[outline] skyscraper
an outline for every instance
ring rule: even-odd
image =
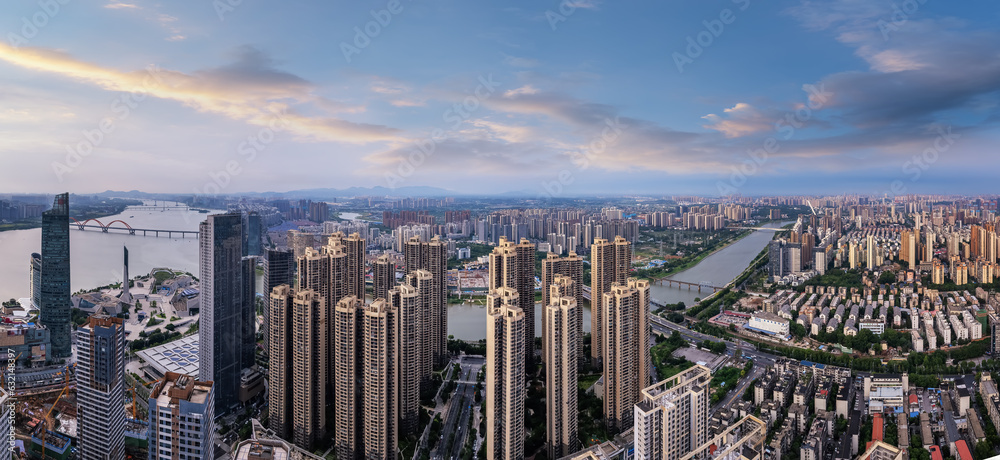
[[[279,285],[272,289],[269,296],[267,346],[269,359],[268,374],[268,398],[269,428],[284,440],[290,438],[293,407],[292,403],[293,395],[291,388],[293,359],[292,354],[292,315],[295,294],[288,285]],[[325,396],[325,374],[323,391]]]
[[[42,213],[41,244],[42,248],[41,259],[40,308],[40,322],[51,331],[51,348],[50,357],[55,358],[63,358],[71,356],[70,323],[71,316],[70,257],[69,212],[69,194],[65,193],[55,196],[53,208]]]
[[[212,460],[214,456],[214,398],[212,382],[197,381],[191,376],[169,372],[153,387],[149,399],[149,427],[148,448],[150,460],[174,460],[182,457],[192,460]]]
[[[290,287],[293,286],[295,266],[295,262],[292,251],[288,250],[283,250],[267,249],[264,254],[265,255],[264,266],[264,289],[263,294],[265,297],[270,295],[277,286],[284,284]],[[270,323],[270,309],[265,307],[262,329],[264,333],[264,344],[269,343]]]
[[[907,262],[910,269],[917,269],[918,257],[916,241],[916,234],[911,230],[903,230],[901,234],[901,242],[899,258]]]
[[[334,311],[333,351],[332,359],[334,366],[334,402],[335,418],[333,427],[336,458],[341,459],[355,459],[362,453],[363,443],[363,417],[360,399],[363,381],[363,375],[361,371],[360,339],[364,302],[353,296],[343,297],[337,304]]]
[[[364,455],[365,459],[392,460],[397,457],[398,434],[396,375],[397,366],[396,311],[383,299],[378,299],[365,308],[362,316],[363,364],[363,396],[362,401],[364,425],[363,437],[364,441]]]
[[[395,265],[391,258],[387,255],[380,255],[373,265],[373,299],[387,299],[388,293],[395,285]]]
[[[579,341],[578,320],[582,313],[582,307],[573,295],[577,283],[565,275],[556,275],[550,288],[549,303],[544,306],[544,323],[543,341],[544,359],[546,363],[546,386],[548,458],[561,458],[577,451],[579,447],[577,398],[578,394],[578,378],[577,369],[579,358],[578,345]]]
[[[125,458],[124,444],[125,440],[124,378],[125,340],[126,333],[122,319],[105,316],[93,316],[76,330],[77,354],[76,384],[77,392],[79,459],[84,460],[120,460]]]
[[[447,245],[437,237],[432,238],[429,242],[422,242],[418,236],[413,236],[404,246],[404,273],[409,274],[416,270],[427,270],[432,276],[434,287],[431,291],[430,303],[422,307],[429,311],[430,317],[430,325],[425,329],[430,332],[425,338],[429,345],[434,363],[438,365],[443,364],[448,357],[447,346],[447,311],[446,307],[447,297]]]
[[[297,290],[313,290],[324,298],[332,313],[342,299],[352,296],[363,304],[365,295],[364,284],[364,264],[365,242],[357,233],[345,238],[342,232],[337,232],[330,237],[327,244],[320,249],[306,248],[302,257],[297,259],[298,273]],[[338,354],[338,342],[332,337],[337,328],[335,322],[338,314],[330,313],[327,328],[331,338],[326,342],[329,348],[327,353],[332,361]],[[330,365],[328,371],[327,380],[331,397],[336,398],[336,366]]]
[[[606,322],[604,310],[604,294],[610,291],[613,283],[626,284],[631,263],[631,243],[621,236],[617,236],[613,242],[602,238],[595,239],[591,247],[591,357],[595,365],[600,365],[604,357],[605,352],[604,348],[603,327]]]
[[[217,414],[226,411],[238,404],[242,370],[253,365],[253,348],[256,340],[252,330],[254,315],[254,298],[247,298],[248,288],[243,279],[251,272],[242,256],[243,242],[241,213],[211,214],[199,227],[201,295],[202,302],[199,335],[199,381],[213,381]]]
[[[700,447],[708,441],[707,427],[709,412],[709,386],[711,379],[710,369],[700,365],[696,365],[670,378],[642,390],[641,395],[642,399],[634,406],[634,437],[635,459],[643,460],[678,459]]]
[[[558,257],[550,252],[541,264],[542,302],[543,307],[550,305],[551,295],[550,289],[556,276],[561,275],[568,277],[572,282],[572,291],[566,294],[575,298],[578,306],[582,309],[584,304],[583,289],[583,258],[578,256],[575,252],[570,252],[567,257]],[[577,341],[578,357],[583,360],[583,315],[581,314],[576,317],[577,322],[574,336]],[[546,322],[548,316],[543,314],[542,323],[543,363],[548,358],[544,350],[544,344],[548,343],[546,336],[548,329]]]
[[[285,250],[267,249],[265,254],[264,275],[264,283],[265,293],[270,293],[277,285],[286,284],[292,287],[295,268],[295,262],[293,254],[290,250]]]
[[[37,253],[32,253],[30,260],[30,269],[29,276],[30,292],[29,296],[33,305],[37,308],[41,305],[41,287],[42,279],[41,275],[42,261],[42,255]]]
[[[129,287],[130,280],[129,275],[129,260],[127,247],[123,247],[123,268],[122,291],[121,295],[119,298],[120,302],[131,305],[132,298],[130,294]]]
[[[398,404],[399,430],[401,436],[417,433],[419,425],[420,395],[421,384],[429,377],[424,371],[423,333],[421,296],[415,286],[422,283],[415,278],[422,277],[428,285],[431,281],[431,275],[425,271],[418,271],[407,276],[406,281],[388,291],[388,299],[396,318],[397,353],[396,387]]]
[[[648,316],[649,312],[649,281],[629,279],[627,284],[613,284],[610,291],[604,294],[604,318],[602,336],[605,355],[603,366],[605,395],[603,399],[605,415],[610,431],[622,431],[632,426],[633,415],[632,408],[639,400],[641,390],[650,384],[650,353]]]
[[[491,291],[487,296],[487,329],[486,342],[487,346],[485,388],[486,424],[486,457],[490,460],[515,460],[524,458],[524,429],[526,389],[525,378],[526,355],[530,350],[527,345],[527,317],[519,306],[518,292],[513,288],[501,287]]]
[[[490,265],[489,284],[490,292],[505,288],[512,289],[518,293],[517,305],[525,316],[525,337],[527,350],[524,355],[526,360],[531,360],[533,354],[535,333],[534,328],[534,285],[535,247],[527,239],[523,239],[517,244],[501,236],[498,245],[489,256]]]

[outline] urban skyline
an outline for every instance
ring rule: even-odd
[[[714,0],[679,2],[584,0],[481,2],[382,0],[375,2],[191,2],[34,0],[6,5],[0,17],[0,313],[0,432],[2,460],[999,460],[1000,441],[1000,194],[995,189],[1000,133],[1000,7],[992,1]]]
[[[905,8],[856,0],[759,2],[722,0],[692,5],[652,3],[620,4],[598,0],[492,5],[401,2],[393,8],[346,5],[167,5],[113,0],[98,4],[54,6],[45,11],[33,2],[10,7],[0,59],[4,85],[12,89],[3,121],[10,171],[3,181],[15,191],[41,192],[59,186],[89,193],[111,190],[214,194],[357,186],[437,186],[456,194],[520,192],[546,196],[634,193],[849,193],[982,193],[989,168],[969,171],[963,164],[997,165],[989,149],[997,137],[995,108],[997,69],[990,65],[1000,38],[993,26],[997,13],[989,2],[912,2]],[[332,161],[346,167],[298,169],[294,176],[278,172],[289,153],[306,165]],[[138,172],[161,168],[182,172],[171,182],[148,182]],[[133,38],[126,46],[115,34],[85,34],[89,24],[109,24]],[[92,181],[96,173],[121,170],[111,181]],[[473,185],[457,180],[467,173],[484,178]]]

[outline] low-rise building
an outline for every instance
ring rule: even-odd
[[[788,339],[789,335],[789,322],[785,319],[773,314],[761,311],[753,314],[745,327],[751,331],[763,333],[767,335]]]

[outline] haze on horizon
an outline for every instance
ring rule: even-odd
[[[869,2],[862,0],[714,0],[705,2],[515,1],[497,5],[450,1],[308,2],[269,3],[228,0],[182,4],[121,0],[87,3],[53,0],[6,5],[0,20],[0,184],[5,192],[90,193],[112,190],[182,193],[237,193],[325,188],[434,186],[464,194],[523,193],[556,196],[607,194],[987,193],[1000,163],[995,151],[1000,116],[1000,11],[993,2]]]

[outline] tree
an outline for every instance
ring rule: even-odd
[[[807,335],[807,331],[804,326],[798,323],[791,323],[791,334],[797,338],[802,338]]]
[[[988,441],[981,441],[976,444],[974,451],[975,457],[980,459],[984,459],[989,458],[993,456],[993,450]]]

